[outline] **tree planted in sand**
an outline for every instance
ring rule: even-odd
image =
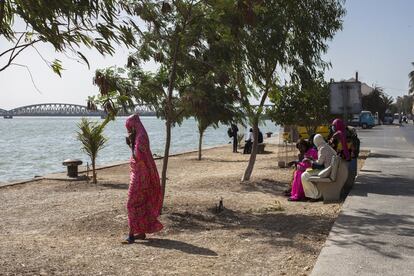
[[[93,183],[95,184],[97,183],[96,164],[96,160],[98,153],[105,145],[108,139],[103,135],[103,131],[105,127],[109,120],[107,119],[101,123],[97,122],[93,122],[83,117],[78,125],[79,130],[77,133],[77,139],[81,142],[82,146],[82,150],[90,157],[92,166],[93,178]]]

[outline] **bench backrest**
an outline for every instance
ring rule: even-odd
[[[332,181],[336,181],[337,174],[338,172],[340,161],[340,157],[336,155],[334,155],[333,157],[332,155],[331,166],[331,171],[330,178]]]

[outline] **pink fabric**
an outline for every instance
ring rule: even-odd
[[[131,171],[127,205],[128,215],[128,222],[130,230],[130,234],[151,233],[158,232],[164,227],[158,220],[162,206],[162,193],[158,171],[151,152],[147,133],[139,118],[138,113],[129,117],[126,122],[126,127],[130,132],[133,128],[136,132],[134,148],[135,158],[131,156],[130,163],[130,167]]]
[[[310,162],[300,162],[297,164],[297,168],[294,173],[294,177],[293,179],[291,193],[291,197],[289,197],[293,200],[300,200],[305,198],[305,196],[301,180],[301,176],[304,171],[311,166]],[[312,158],[313,160],[317,160],[318,158],[318,153],[316,149],[312,148],[305,153],[305,158]]]
[[[348,160],[350,159],[350,155],[347,144],[346,139],[346,132],[345,125],[341,119],[335,119],[332,124],[335,128],[335,131],[334,136],[338,136],[340,140],[342,147],[342,151],[346,160]]]

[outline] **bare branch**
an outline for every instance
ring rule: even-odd
[[[35,50],[37,53],[45,63],[49,68],[51,66],[51,62],[50,62],[42,56],[42,55],[36,47],[32,45],[32,48],[35,49]]]
[[[5,51],[0,54],[0,57],[8,53],[8,52],[15,51],[13,50],[29,46],[41,41],[41,39],[36,39],[38,40],[35,40],[29,43],[18,45],[20,46],[16,46]]]
[[[19,46],[19,44],[21,40],[25,34],[23,32],[18,39],[15,45],[15,46],[12,51],[10,56],[12,57],[15,51],[17,46]]]
[[[9,60],[6,65],[1,68],[0,67],[0,72],[4,70],[9,66],[10,66],[12,62],[23,50],[32,45],[40,41],[40,38],[39,40],[35,40],[29,43],[17,47],[13,47],[15,48],[10,51],[12,51],[12,55],[11,53]],[[19,48],[19,50],[15,55],[14,52],[16,48]]]
[[[42,93],[38,87],[36,85],[34,81],[34,79],[29,67],[26,65],[19,64],[15,63],[11,63],[10,65],[18,66],[20,67],[24,67],[28,72],[30,76],[32,83],[34,87],[37,91],[39,94],[43,94]]]

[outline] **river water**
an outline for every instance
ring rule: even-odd
[[[11,119],[0,118],[0,182],[8,182],[26,179],[51,173],[65,171],[65,167],[62,166],[62,161],[69,158],[74,158],[82,160],[84,164],[90,161],[87,155],[81,151],[81,144],[76,138],[77,125],[80,121],[80,117],[15,117]],[[125,142],[125,117],[120,117],[106,126],[105,136],[109,139],[104,149],[98,154],[97,163],[99,165],[129,160],[130,151]],[[180,126],[174,127],[172,133],[171,153],[175,153],[197,149],[198,145],[198,135],[197,124],[194,119],[188,119]],[[165,126],[163,121],[155,117],[141,117],[150,139],[151,149],[154,154],[162,155],[164,150],[165,136]],[[227,126],[221,126],[215,129],[211,127],[206,130],[203,140],[203,146],[214,146],[228,143],[230,139],[227,135]],[[264,125],[260,127],[263,133],[270,131],[274,133],[278,131],[278,126],[267,120]],[[95,117],[91,120],[100,120]]]

